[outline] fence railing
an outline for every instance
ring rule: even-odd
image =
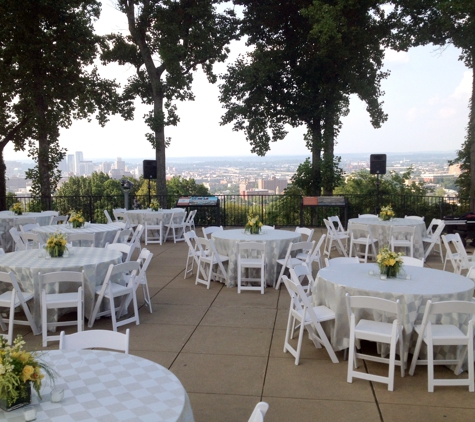
[[[201,226],[213,225],[234,226],[245,226],[249,213],[259,214],[263,223],[267,225],[286,226],[306,226],[317,227],[324,226],[323,219],[331,215],[339,215],[342,220],[344,216],[341,207],[312,207],[301,209],[302,197],[286,195],[257,195],[251,196],[229,195],[217,195],[219,199],[219,207],[189,206],[186,210],[197,209],[195,224]],[[142,196],[129,196],[129,203],[124,204],[124,196],[91,196],[56,196],[45,202],[29,197],[7,197],[6,201],[8,209],[16,201],[21,201],[27,211],[55,210],[63,214],[69,214],[71,210],[81,211],[88,222],[106,223],[105,208],[110,214],[114,208],[147,208],[149,201],[148,195]],[[446,216],[460,216],[470,211],[468,200],[435,196],[380,195],[378,202],[381,206],[391,204],[398,218],[407,215],[416,215],[425,216],[425,220],[429,222],[434,218],[442,218]],[[364,213],[374,213],[377,206],[375,197],[366,195],[347,195],[346,197],[348,205],[346,212],[349,219]],[[174,208],[178,197],[169,195],[158,199],[161,204],[167,204],[167,208]]]

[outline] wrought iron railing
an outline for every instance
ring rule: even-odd
[[[249,213],[259,214],[264,224],[280,226],[306,226],[317,227],[324,226],[323,219],[331,215],[339,215],[342,221],[344,217],[342,207],[305,207],[301,209],[302,197],[285,195],[255,195],[251,196],[231,195],[217,195],[219,199],[219,206],[209,206],[187,207],[188,210],[197,209],[195,220],[196,225],[203,226],[209,225],[242,226],[246,224]],[[380,195],[378,201],[379,205],[386,205],[391,204],[398,217],[403,217],[407,215],[416,215],[425,216],[425,220],[430,222],[432,218],[442,218],[446,216],[460,216],[469,211],[469,200],[463,201],[453,197],[451,198],[434,196]],[[63,214],[67,214],[72,210],[81,211],[88,221],[102,223],[106,222],[104,209],[108,210],[111,215],[114,208],[146,208],[149,202],[148,196],[130,196],[129,203],[125,205],[123,196],[91,196],[77,197],[56,196],[46,203],[48,209],[56,210]],[[377,206],[375,197],[364,195],[348,195],[346,213],[348,218],[356,217],[360,214],[367,213],[374,213]],[[6,197],[7,208],[11,206],[14,201],[19,201],[23,203],[27,211],[39,211],[45,208],[45,203],[30,197]],[[173,208],[177,202],[178,196],[158,197],[160,204],[167,204],[167,208]]]

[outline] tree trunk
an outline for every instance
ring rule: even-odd
[[[321,195],[322,180],[321,179],[321,165],[322,167],[321,158],[322,143],[321,124],[319,120],[318,122],[310,127],[312,139],[312,150],[311,148],[312,156],[312,190],[311,194],[314,196],[318,196]]]
[[[156,182],[157,190],[157,194],[160,199],[162,207],[167,208],[167,198],[166,175],[166,154],[165,131],[163,123],[155,132],[155,138],[157,177]],[[163,115],[163,96],[161,95],[154,96],[154,117],[156,118]]]
[[[7,142],[3,141],[1,142],[0,143],[0,210],[5,210],[7,209],[6,204],[6,167],[3,154],[5,146],[7,145]]]
[[[334,115],[330,115],[325,121],[325,126],[323,140],[323,165],[322,174],[323,196],[332,196],[335,182],[333,163],[334,161]]]
[[[472,90],[470,104],[469,121],[467,138],[470,144],[470,209],[472,212],[475,211],[475,109],[474,111],[475,103],[475,74],[474,69],[472,64]],[[475,58],[475,53],[471,55],[474,60]]]

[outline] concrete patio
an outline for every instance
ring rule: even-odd
[[[396,369],[395,392],[388,392],[385,385],[356,379],[352,384],[346,382],[347,362],[343,360],[343,352],[337,352],[340,364],[333,364],[324,349],[316,349],[311,341],[305,337],[300,363],[297,367],[291,355],[282,351],[290,297],[284,287],[279,291],[269,287],[263,296],[259,292],[245,291],[238,295],[236,289],[214,282],[208,291],[204,285],[195,286],[194,277],[183,278],[187,251],[187,244],[167,242],[163,245],[148,245],[154,256],[147,274],[153,305],[152,315],[143,305],[140,309],[140,325],[122,326],[120,331],[131,328],[131,353],[154,361],[170,369],[181,381],[190,396],[196,422],[224,421],[229,422],[247,421],[256,403],[265,400],[270,406],[265,421],[359,421],[466,421],[475,419],[475,396],[465,387],[436,387],[434,393],[427,393],[427,370],[418,366],[415,376],[400,377],[400,371]],[[41,336],[35,336],[25,327],[17,326],[14,333],[22,333],[30,350],[41,350]],[[111,329],[110,319],[104,318],[95,322],[94,329]],[[432,254],[426,266],[442,269],[438,254]],[[386,373],[387,366],[370,362],[370,371]],[[444,367],[437,369],[438,375],[445,374],[449,377],[454,374]],[[325,230],[317,229],[313,239],[317,240]],[[141,289],[138,290],[139,304],[143,304]],[[57,343],[52,342],[48,348],[57,349]],[[201,236],[201,228],[196,231]]]

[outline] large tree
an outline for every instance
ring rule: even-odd
[[[101,38],[94,34],[93,22],[99,17],[101,3],[97,0],[1,0],[0,5],[0,61],[3,65],[8,64],[15,77],[14,105],[11,114],[18,123],[24,122],[25,129],[23,133],[28,140],[32,149],[31,153],[38,166],[29,173],[33,180],[35,193],[41,197],[44,206],[48,206],[54,186],[55,163],[64,156],[64,151],[59,144],[59,128],[70,126],[73,119],[86,118],[94,113],[101,124],[105,123],[108,113],[119,111],[119,97],[116,91],[117,85],[112,81],[102,79],[93,65]],[[1,72],[0,79],[5,80],[12,76]],[[19,141],[18,147],[24,147]]]
[[[324,194],[331,194],[336,182],[334,175],[335,159],[333,150],[341,125],[341,117],[348,113],[350,94],[357,94],[366,104],[374,126],[378,127],[387,118],[380,107],[380,82],[387,74],[381,71],[384,53],[380,42],[390,35],[390,28],[382,9],[383,1],[373,0],[354,1],[348,0],[337,2],[326,0],[286,0],[278,2],[271,0],[237,0],[237,4],[244,5],[243,33],[248,36],[248,44],[253,50],[228,67],[221,89],[221,100],[227,110],[222,119],[222,124],[234,122],[234,130],[244,130],[253,152],[263,156],[270,148],[270,143],[284,138],[286,134],[285,125],[296,127],[303,125],[308,129],[305,139],[312,156],[312,195],[319,195],[323,186]]]
[[[466,66],[472,70],[472,91],[469,105],[470,111],[466,137],[458,156],[454,162],[461,162],[464,169],[469,171],[469,184],[468,193],[471,202],[470,206],[471,210],[475,210],[475,113],[473,108],[475,104],[475,74],[474,70],[475,50],[475,2],[471,0],[395,0],[395,14],[398,18],[400,23],[400,30],[395,38],[396,43],[394,47],[400,49],[406,49],[413,46],[429,44],[444,46],[450,43],[461,50],[459,59],[463,61]]]
[[[121,64],[132,64],[136,69],[136,75],[130,79],[126,90],[131,98],[137,96],[145,103],[153,107],[145,118],[151,132],[146,136],[156,150],[157,172],[157,193],[161,198],[166,198],[166,147],[170,140],[165,137],[165,126],[176,125],[179,121],[174,100],[193,100],[194,96],[191,87],[194,72],[200,65],[212,84],[217,80],[213,72],[213,63],[225,60],[228,53],[227,44],[236,36],[237,22],[231,9],[218,12],[217,7],[224,3],[222,0],[179,0],[117,0],[118,7],[127,17],[130,35],[113,34],[109,37],[110,47],[102,56],[105,62],[116,61]]]

